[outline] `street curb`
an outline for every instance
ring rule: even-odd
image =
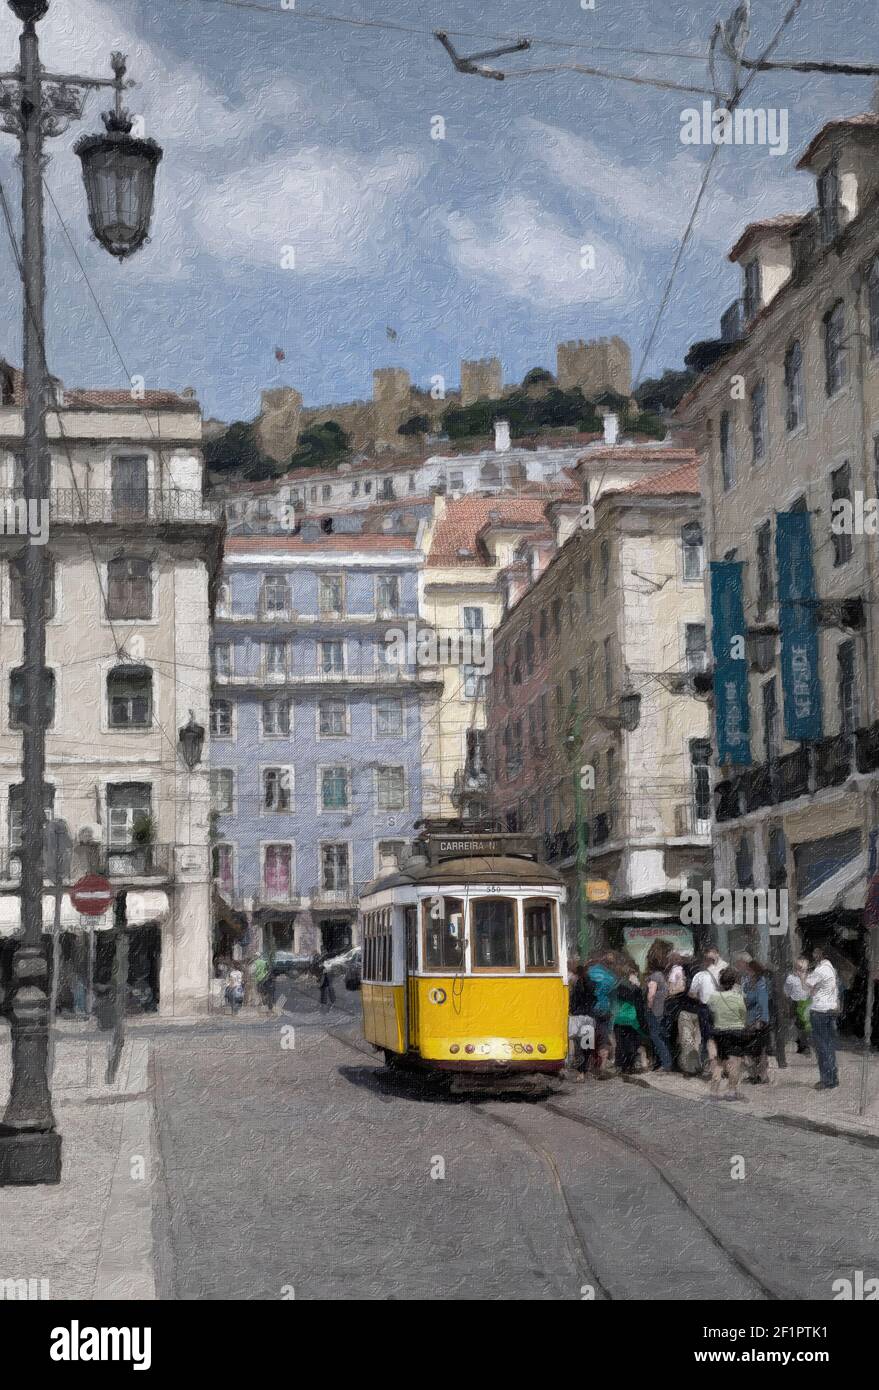
[[[842,1138],[869,1148],[879,1148],[879,1134],[875,1134],[843,1121],[823,1121],[784,1112],[762,1112],[742,1107],[736,1107],[736,1115],[789,1127],[823,1134],[830,1137]],[[628,1085],[636,1085],[663,1095],[672,1096],[694,1103],[709,1099],[706,1097],[694,1097],[684,1093],[676,1093],[654,1084],[647,1076],[630,1075],[622,1078]]]
[[[101,1242],[92,1300],[152,1301],[158,1299],[154,1263],[153,1218],[154,1188],[158,1180],[153,1118],[153,1101],[149,1100],[132,1100],[125,1105],[119,1143],[101,1236]],[[132,1052],[144,1054],[129,1062],[129,1083],[136,1079],[144,1091],[148,1081],[149,1047],[145,1044]],[[140,1180],[132,1175],[132,1161],[143,1159],[145,1177]]]

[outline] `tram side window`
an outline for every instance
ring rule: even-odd
[[[458,898],[441,898],[438,916],[433,916],[435,900],[426,900],[424,904],[425,944],[425,965],[426,969],[461,968],[463,959],[464,915],[464,903]]]
[[[515,900],[493,897],[474,900],[471,907],[473,926],[473,964],[476,969],[514,969],[518,967],[516,912]]]
[[[527,969],[551,969],[557,965],[552,901],[547,899],[527,899],[524,905],[525,950],[526,964]]]
[[[415,906],[406,906],[405,912],[406,950],[407,968],[410,973],[417,971],[417,910]]]

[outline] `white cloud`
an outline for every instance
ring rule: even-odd
[[[311,147],[231,173],[204,191],[192,227],[205,251],[227,260],[281,268],[283,247],[293,247],[296,272],[307,275],[326,270],[384,265],[396,243],[403,197],[419,173],[418,157],[405,151],[375,159]]]
[[[528,138],[529,151],[545,165],[561,186],[593,203],[602,219],[621,236],[642,241],[676,242],[682,234],[697,193],[709,150],[696,157],[680,149],[657,171],[656,166],[642,167],[615,157],[610,150],[574,133],[532,118],[525,118],[519,123]],[[723,251],[730,247],[748,221],[799,209],[809,197],[804,185],[787,171],[775,172],[735,163],[736,153],[746,153],[750,160],[766,151],[732,149],[722,152],[705,193],[693,234],[694,238]],[[723,184],[736,176],[747,183],[743,189],[732,191]],[[767,166],[780,162],[766,158]]]
[[[586,225],[577,236],[566,229],[558,218],[540,208],[536,202],[519,195],[509,195],[498,202],[484,223],[479,225],[463,213],[450,213],[446,218],[452,261],[461,272],[491,281],[509,297],[530,302],[542,308],[558,308],[587,303],[606,303],[623,300],[633,292],[636,278],[634,267],[612,246]],[[586,252],[585,259],[593,268],[583,268],[584,250],[592,247],[593,257]]]

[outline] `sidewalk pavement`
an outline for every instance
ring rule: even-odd
[[[819,1077],[814,1056],[801,1056],[788,1047],[787,1066],[782,1071],[770,1057],[769,1084],[756,1086],[744,1081],[739,1088],[747,1103],[735,1106],[738,1112],[792,1126],[854,1139],[871,1146],[879,1147],[879,1058],[874,1051],[871,1055],[868,1072],[867,1104],[864,1116],[858,1114],[861,1087],[862,1059],[859,1053],[839,1050],[837,1057],[840,1084],[837,1089],[818,1092],[813,1089]],[[708,1082],[698,1078],[656,1071],[627,1078],[632,1083],[697,1101],[708,1102]]]
[[[127,1039],[115,1082],[109,1087],[103,1082],[111,1034],[77,1040],[63,1033],[58,1037],[52,1090],[56,1124],[62,1136],[62,1178],[59,1185],[0,1188],[0,1299],[17,1296],[7,1281],[36,1280],[40,1298],[83,1300],[120,1299],[151,1300],[156,1298],[153,1202],[155,1185],[160,1181],[149,1076],[149,1042],[139,1039]],[[11,1063],[8,1031],[0,1031],[0,1104],[5,1105],[9,1090]]]

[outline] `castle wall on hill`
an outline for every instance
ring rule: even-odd
[[[631,394],[631,353],[624,340],[616,336],[587,342],[578,340],[560,343],[557,348],[557,380],[559,388],[566,390],[579,386],[587,397],[594,397],[609,389],[627,397]]]

